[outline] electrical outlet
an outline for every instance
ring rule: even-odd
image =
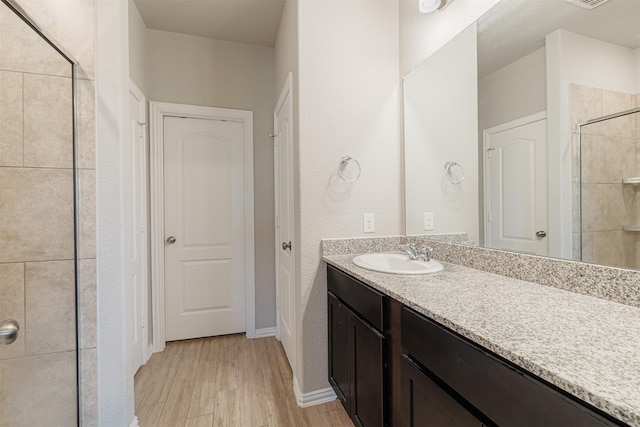
[[[375,214],[373,213],[367,213],[363,214],[363,232],[366,233],[371,233],[375,232]]]
[[[425,212],[424,215],[424,230],[426,231],[430,231],[434,230],[434,213],[432,212]]]

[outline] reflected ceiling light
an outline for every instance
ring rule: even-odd
[[[422,13],[428,13],[432,12],[436,10],[442,10],[454,0],[419,0],[419,11]]]

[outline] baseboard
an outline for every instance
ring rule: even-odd
[[[296,376],[295,376],[293,382],[294,387],[294,391],[296,398],[298,406],[304,408],[334,401],[337,397],[335,393],[331,387],[310,392],[306,393],[302,393],[299,387]]]
[[[276,327],[267,327],[269,328],[265,328],[257,329],[255,331],[255,338],[259,338],[275,336],[276,334]]]
[[[130,427],[139,427],[139,425],[137,416],[134,415],[134,417],[129,426]]]

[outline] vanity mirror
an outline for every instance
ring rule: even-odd
[[[640,0],[605,0],[589,10],[593,1],[570,0],[504,0],[415,68],[404,78],[406,235],[466,233],[470,244],[628,268],[640,268],[640,197],[635,178],[640,177],[640,83]],[[464,181],[450,180],[446,165],[454,162],[464,169]],[[624,115],[590,124],[586,123],[618,112]]]

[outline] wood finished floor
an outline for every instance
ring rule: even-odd
[[[168,343],[164,352],[154,354],[135,376],[135,401],[136,413],[141,427],[166,427],[183,426],[188,427],[229,426],[250,427],[273,426],[320,427],[337,426],[354,427],[338,400],[332,402],[303,409],[297,406],[292,384],[292,373],[281,345],[274,337],[247,340],[244,335],[228,335],[216,337]]]

